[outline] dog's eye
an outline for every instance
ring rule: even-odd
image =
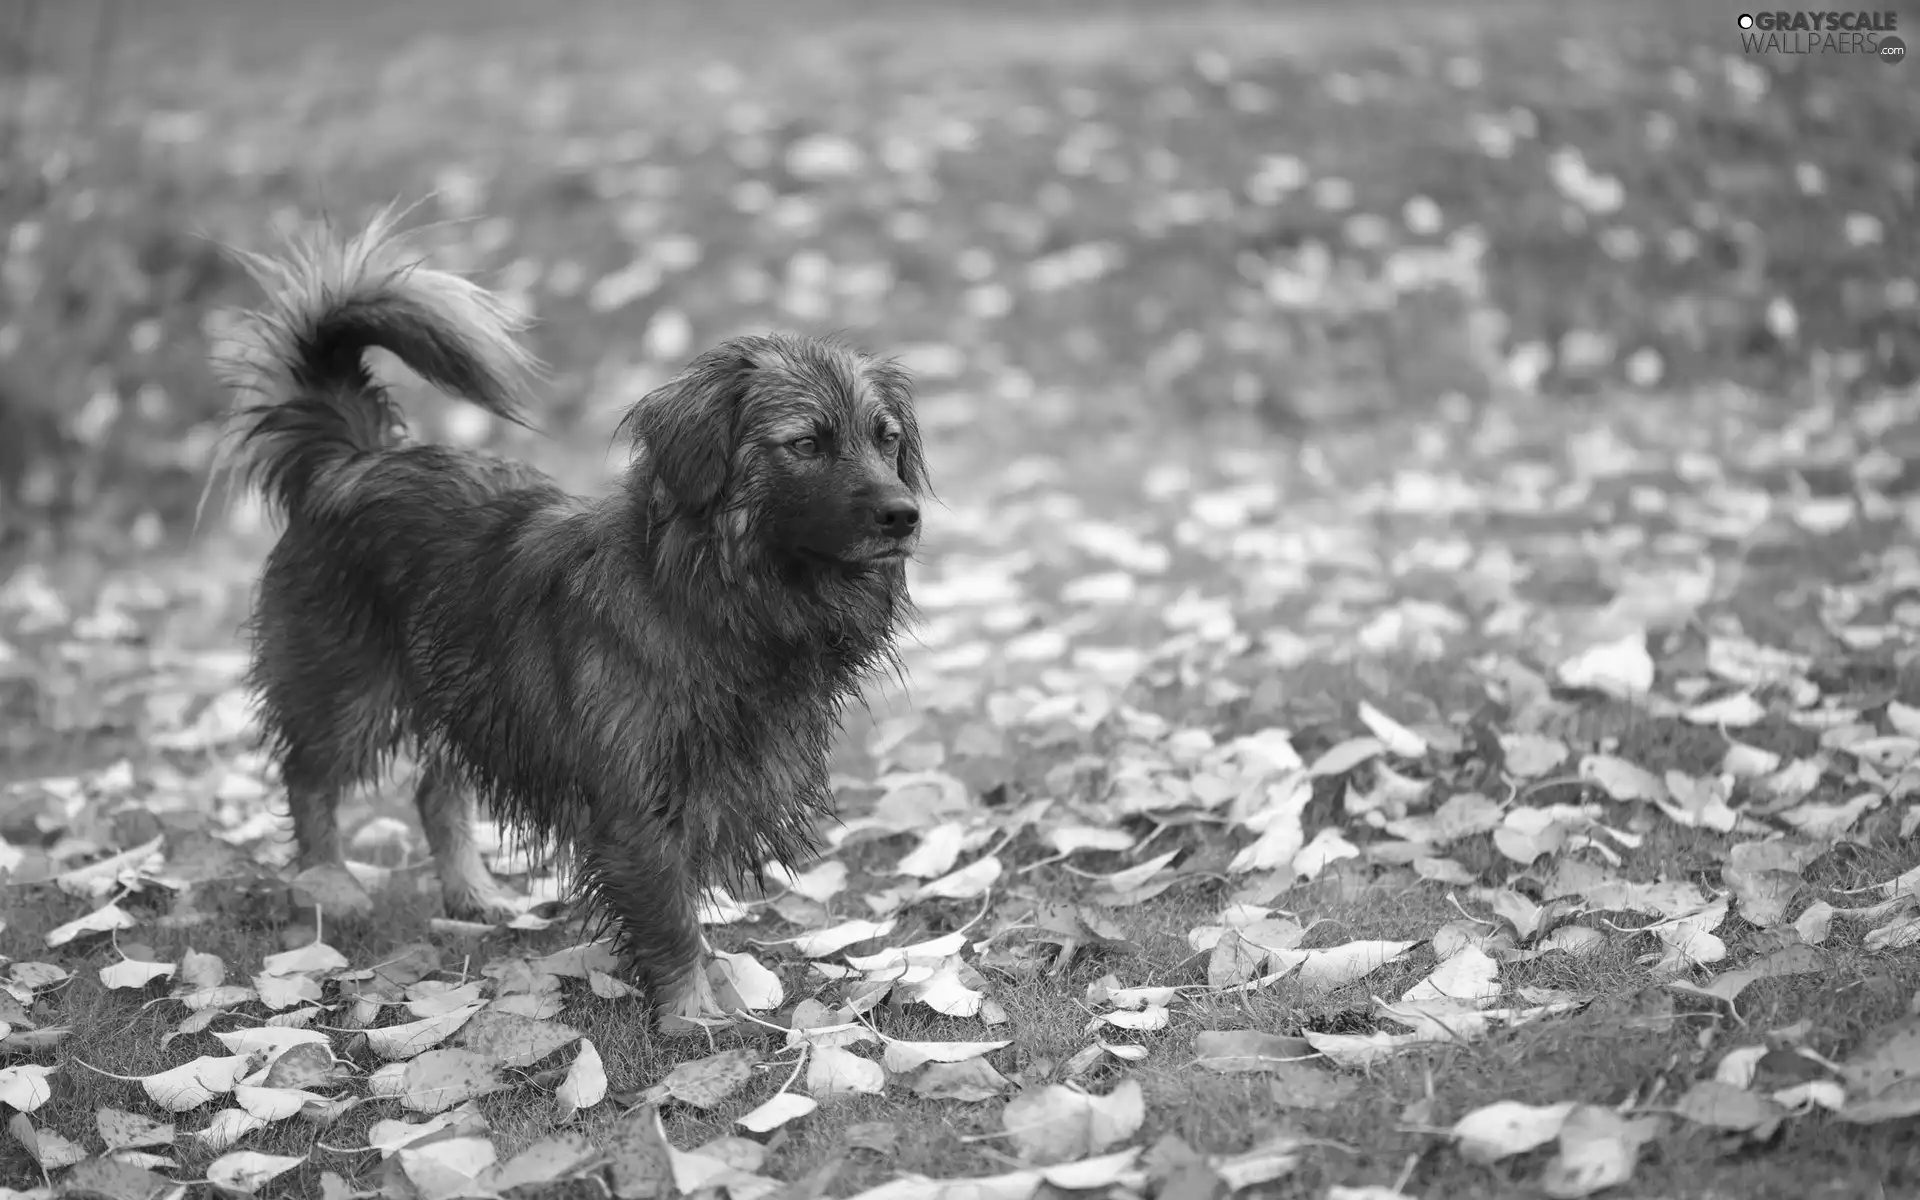
[[[889,429],[881,431],[878,437],[879,446],[883,449],[890,452],[898,447],[901,441],[901,436],[899,432]]]
[[[811,437],[802,437],[788,443],[788,448],[797,454],[807,458],[819,453],[820,447],[818,439]]]

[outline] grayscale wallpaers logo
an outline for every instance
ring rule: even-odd
[[[1874,57],[1887,64],[1903,62],[1906,52],[1905,42],[1897,35],[1898,14],[1891,11],[1775,11],[1741,14],[1737,20],[1743,48],[1748,54],[1839,55]]]

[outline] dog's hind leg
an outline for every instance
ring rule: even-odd
[[[293,767],[285,767],[283,773],[287,788],[289,809],[294,831],[297,870],[304,870],[312,867],[344,865],[345,857],[337,816],[341,790],[326,779]]]
[[[298,869],[344,864],[344,848],[337,816],[337,805],[349,789],[372,778],[397,741],[393,687],[380,673],[377,659],[340,650],[353,640],[338,636],[325,620],[314,621],[303,614],[320,608],[296,590],[302,581],[271,559],[264,593],[282,602],[263,607],[258,625],[252,678],[261,700],[261,724],[281,769],[294,831]]]
[[[275,688],[268,688],[269,711],[275,713],[276,740],[281,747],[280,765],[294,831],[298,869],[344,864],[344,848],[337,816],[338,803],[349,789],[371,777],[379,760],[379,719],[369,718],[367,704],[316,705],[312,695],[304,697],[307,703],[295,719],[288,719],[286,708],[273,704]]]
[[[450,916],[505,919],[519,912],[522,906],[498,884],[484,864],[473,831],[473,806],[471,798],[441,753],[429,751],[424,755],[415,800],[440,881],[445,908]]]

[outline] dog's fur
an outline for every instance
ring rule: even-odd
[[[515,376],[528,362],[506,309],[476,284],[402,259],[389,214],[355,239],[308,238],[284,259],[240,255],[270,297],[221,361],[230,384],[253,399],[237,416],[234,461],[285,520],[255,602],[253,684],[286,787],[302,866],[341,861],[336,805],[344,790],[375,775],[403,743],[417,747],[421,768],[416,801],[450,911],[497,913],[511,904],[483,865],[470,832],[470,789],[511,829],[557,849],[579,892],[606,918],[635,976],[666,1011],[693,1016],[713,1009],[696,909],[703,888],[756,877],[768,862],[794,863],[813,849],[816,819],[831,810],[827,762],[844,707],[870,672],[893,664],[892,639],[910,615],[903,561],[915,546],[926,470],[906,377],[895,365],[823,341],[789,336],[740,337],[706,352],[625,416],[635,453],[618,487],[602,499],[575,498],[528,466],[438,446],[403,444],[398,411],[363,363],[369,346],[390,350],[428,381],[505,419],[517,419]]]

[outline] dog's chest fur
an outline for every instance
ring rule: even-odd
[[[794,861],[812,850],[818,819],[832,809],[827,763],[842,714],[866,673],[886,659],[899,601],[894,586],[879,578],[837,583],[827,595],[779,591],[758,605],[738,605],[688,585],[690,573],[670,557],[640,559],[577,513],[529,504],[528,510],[501,503],[497,529],[416,546],[406,568],[420,583],[394,590],[417,598],[404,620],[417,729],[443,747],[511,825],[565,843],[590,835],[596,818],[647,820],[681,841],[695,877],[738,880],[772,861]],[[788,624],[725,625],[715,614],[791,614]]]
[[[730,673],[713,659],[659,662],[619,680],[624,654],[582,659],[582,711],[616,776],[604,782],[597,803],[642,804],[684,835],[697,874],[742,875],[770,861],[794,860],[811,848],[816,819],[831,810],[827,763],[844,701],[858,681],[829,662],[790,659],[771,669]],[[609,795],[625,781],[640,794]]]

